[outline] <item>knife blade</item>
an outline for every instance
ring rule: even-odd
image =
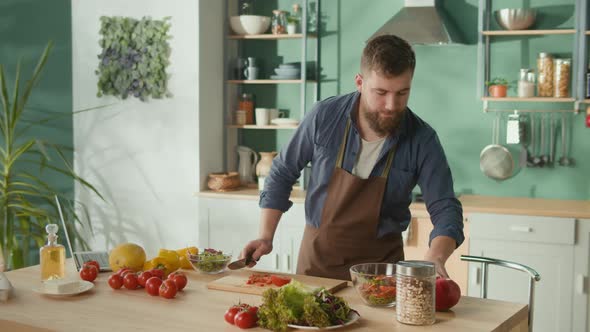
[[[233,270],[237,270],[243,268],[247,266],[251,263],[252,259],[251,256],[247,256],[247,257],[241,259],[235,260],[237,261],[232,262],[228,265],[228,269]]]

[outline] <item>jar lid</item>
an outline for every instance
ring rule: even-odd
[[[556,64],[558,64],[567,63],[567,64],[571,63],[571,59],[569,58],[561,58],[559,59],[555,59]]]
[[[539,55],[540,58],[547,57],[551,57],[551,55],[549,53],[545,52],[540,52]]]
[[[397,262],[396,266],[396,270],[398,274],[407,276],[424,277],[431,277],[435,275],[435,267],[434,263],[427,261],[411,260],[403,261]]]

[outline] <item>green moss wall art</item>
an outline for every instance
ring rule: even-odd
[[[110,95],[125,99],[130,96],[136,97],[143,101],[147,101],[149,97],[155,98],[172,97],[167,87],[168,75],[166,71],[169,64],[170,47],[168,40],[172,37],[168,34],[170,26],[170,16],[160,20],[153,20],[147,16],[139,20],[127,17],[110,17],[102,16],[100,19],[101,23],[99,44],[103,51],[98,55],[99,63],[98,69],[94,72],[98,75],[98,91],[97,96]]]

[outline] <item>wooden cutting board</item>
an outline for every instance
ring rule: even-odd
[[[226,276],[208,283],[206,288],[211,289],[248,294],[261,295],[266,289],[279,287],[271,285],[260,286],[255,284],[248,284],[246,283],[250,275],[255,274],[254,272],[250,274],[234,275]],[[275,275],[285,276],[296,280],[313,289],[320,287],[324,287],[332,293],[334,293],[343,288],[347,287],[347,281],[309,276],[301,275],[272,274]]]

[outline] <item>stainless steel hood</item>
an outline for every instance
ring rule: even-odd
[[[462,43],[452,22],[450,22],[442,10],[439,2],[434,0],[405,0],[405,6],[377,31],[370,38],[384,34],[393,34],[403,38],[411,44],[441,45],[448,44],[460,44]]]

